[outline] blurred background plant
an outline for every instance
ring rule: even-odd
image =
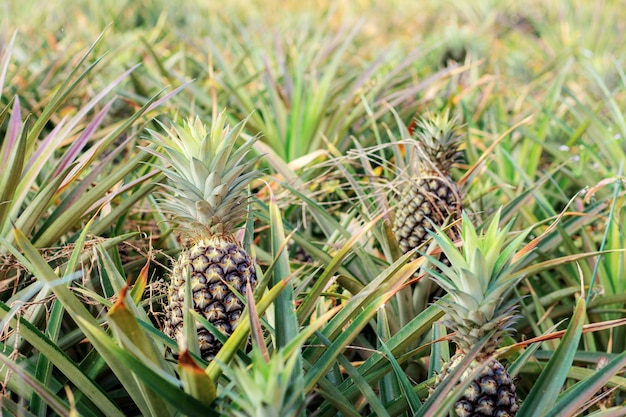
[[[283,415],[447,415],[465,388],[454,374],[427,399],[437,373],[454,352],[447,340],[435,298],[414,289],[428,280],[423,257],[402,256],[390,228],[397,192],[411,163],[413,116],[447,111],[459,121],[464,160],[453,168],[450,176],[460,186],[464,206],[478,231],[501,209],[502,224],[512,222],[512,233],[531,230],[523,246],[530,251],[511,297],[519,297],[521,318],[496,351],[517,386],[521,415],[624,415],[626,321],[624,166],[626,150],[624,12],[619,1],[501,1],[279,1],[186,2],[180,5],[160,0],[98,2],[90,0],[70,1],[10,0],[0,4],[0,289],[2,412],[11,415],[272,415],[276,405]],[[259,284],[239,325],[213,362],[206,362],[162,333],[164,282],[181,245],[153,196],[163,180],[147,147],[146,127],[159,132],[160,122],[197,115],[209,126],[223,108],[232,126],[250,114],[243,137],[259,136],[254,150],[265,176],[251,188],[250,213],[239,234],[257,263]],[[167,349],[181,350],[178,363],[164,353]],[[266,397],[268,387],[276,387],[271,405]],[[420,251],[437,249],[428,241]]]

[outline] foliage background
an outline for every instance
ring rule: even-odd
[[[243,367],[258,364],[258,378],[285,375],[323,415],[345,414],[433,415],[446,409],[425,400],[437,359],[448,355],[443,343],[430,344],[442,333],[433,323],[437,317],[423,296],[408,300],[401,282],[419,266],[399,259],[381,221],[389,213],[386,198],[402,178],[403,142],[414,114],[450,108],[464,123],[466,162],[453,173],[462,182],[467,207],[480,223],[501,207],[505,221],[515,217],[517,230],[533,228],[532,238],[542,235],[517,292],[522,298],[522,316],[507,356],[522,398],[536,399],[541,388],[553,393],[519,411],[530,415],[549,408],[568,416],[583,413],[623,415],[626,296],[623,167],[626,156],[624,9],[620,1],[326,1],[243,1],[217,2],[10,0],[0,3],[0,196],[0,233],[4,412],[43,415],[91,412],[96,415],[209,412],[210,406],[197,399],[218,395],[220,412],[246,410],[245,402],[259,393],[241,392],[247,373],[237,373],[236,352]],[[258,326],[263,328],[262,346],[285,355],[271,362],[241,352],[235,342],[222,358],[226,366],[200,364],[211,381],[161,359],[162,350],[176,345],[159,332],[159,302],[170,258],[181,246],[152,197],[161,178],[147,163],[145,127],[155,127],[153,122],[196,113],[208,122],[224,107],[232,123],[252,113],[246,134],[261,134],[257,151],[266,155],[263,168],[272,187],[256,185],[247,237],[270,288],[285,280],[294,291],[285,302],[275,293],[257,294]],[[278,337],[273,314],[274,303],[298,301],[297,330]],[[613,404],[585,406],[604,385],[619,388]],[[314,267],[300,264],[293,249],[281,251],[291,239],[313,257]],[[362,303],[335,316],[333,306],[358,294]],[[126,281],[133,283],[133,293],[110,315]],[[284,393],[285,409],[301,403],[296,392]],[[217,383],[217,395],[193,389]],[[188,404],[176,404],[181,386]],[[285,347],[275,341],[284,337],[295,342]],[[313,347],[322,344],[329,348],[324,356]],[[129,342],[130,333],[146,336]]]

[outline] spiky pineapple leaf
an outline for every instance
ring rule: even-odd
[[[429,306],[403,327],[386,342],[387,346],[394,356],[398,358],[422,336],[430,330],[435,322],[443,316],[443,311],[434,304]],[[336,387],[320,378],[319,385],[324,393],[325,398],[334,398],[331,408],[327,403],[320,408],[320,416],[329,417],[335,415],[337,410],[346,413],[337,406],[342,405],[342,401],[353,402],[360,396],[360,392],[350,379],[345,380]],[[370,357],[359,367],[359,372],[370,384],[374,384],[388,372],[393,371],[386,356],[377,354]],[[422,391],[426,397],[426,386],[422,383]]]
[[[301,370],[297,369],[298,355],[291,355],[288,359],[284,357],[281,350],[275,350],[269,358],[265,358],[262,352],[254,348],[250,353],[248,362],[239,360],[235,363],[229,366],[222,364],[224,374],[229,378],[230,382],[223,390],[223,396],[229,399],[226,415],[237,417],[257,416],[262,417],[278,416],[293,417],[304,415],[304,407]]]
[[[161,184],[168,192],[161,201],[161,207],[171,215],[181,231],[191,235],[210,234],[232,231],[245,217],[246,207],[245,201],[247,197],[244,191],[252,180],[260,175],[260,171],[252,170],[247,172],[261,156],[247,157],[257,137],[248,137],[241,146],[235,147],[236,141],[243,136],[243,130],[248,119],[242,120],[232,127],[226,124],[226,114],[223,110],[211,123],[210,131],[198,116],[186,119],[182,123],[174,121],[170,127],[161,124],[165,134],[150,130],[153,146],[142,149],[154,155],[166,165],[159,168],[172,184]]]
[[[26,133],[23,129],[23,125],[21,121],[19,98],[15,98],[13,107],[5,136],[0,153],[0,162],[3,168],[0,174],[0,226],[8,223],[6,220],[11,208],[16,204],[14,193],[19,184],[26,151]]]
[[[59,415],[65,417],[71,417],[70,407],[65,400],[61,399],[46,386],[23,370],[19,364],[0,353],[0,362],[16,374],[19,375],[22,380],[32,388],[35,393]],[[92,416],[96,417],[93,413]]]
[[[46,221],[40,230],[34,237],[34,243],[38,246],[48,246],[59,239],[63,234],[67,232],[68,226],[75,225],[75,219],[83,217],[87,211],[96,209],[93,205],[109,192],[118,183],[131,173],[142,163],[149,157],[149,153],[139,152],[123,165],[104,178],[94,187],[88,190],[77,200],[72,204],[70,198],[66,197],[62,203]],[[99,166],[104,168],[104,164]]]
[[[4,49],[0,54],[0,97],[2,96],[2,92],[4,88],[4,82],[6,78],[11,57],[14,47],[18,31],[15,30],[12,35],[10,41],[4,45]],[[0,122],[2,121],[0,116]]]
[[[19,215],[14,225],[21,230],[22,230],[25,235],[29,235],[44,215],[50,204],[57,194],[62,183],[64,182],[67,175],[74,166],[70,165],[56,177],[47,183],[36,195],[28,205]]]
[[[395,375],[392,373],[386,375],[378,382],[377,386],[380,398],[383,403],[387,404],[398,398],[403,396],[402,384],[400,380],[400,375]],[[384,344],[384,340],[387,340],[391,335],[389,316],[389,312],[384,309],[380,309],[377,314],[376,318],[377,350],[388,350]],[[393,362],[399,365],[395,359],[392,360],[392,365],[395,373],[396,369]],[[398,299],[401,293],[405,288],[398,293]],[[388,351],[384,351],[383,354],[387,355]]]
[[[40,280],[49,285],[60,302],[99,352],[143,413],[152,413],[129,367],[119,361],[116,354],[105,348],[105,344],[99,342],[111,336],[99,334],[104,333],[99,324],[93,317],[81,301],[67,286],[67,280],[57,275],[51,268],[28,239],[18,229],[14,230],[16,241],[24,253],[23,255],[9,247],[10,251],[19,259],[22,265]],[[83,235],[87,235],[92,219],[83,230]],[[74,249],[80,251],[81,246]]]
[[[311,314],[323,291],[327,287],[329,282],[337,272],[346,258],[358,245],[359,240],[379,222],[379,217],[361,227],[347,242],[345,242],[342,246],[333,256],[327,266],[316,280],[313,286],[305,297],[297,312],[299,320],[302,321]]]
[[[42,111],[41,115],[35,122],[29,133],[28,143],[31,143],[38,137],[43,130],[53,114],[59,109],[62,104],[72,92],[76,90],[79,84],[98,64],[103,57],[97,58],[91,63],[78,75],[79,71],[84,68],[83,64],[92,53],[96,47],[103,39],[104,32],[101,32],[97,39],[91,45],[87,51],[81,56],[77,62],[73,62],[69,73],[58,88],[48,104]],[[94,104],[98,102],[117,85],[119,81],[114,83],[91,100],[90,104],[82,106],[77,115],[78,120],[83,117],[92,109]],[[125,72],[120,78],[123,78],[136,69],[140,65],[137,64]]]
[[[8,415],[24,417],[37,417],[37,415],[32,413],[27,409],[28,407],[23,404],[19,404],[19,405],[10,398],[3,398],[2,404],[0,405],[1,409],[0,409],[3,413],[5,411],[9,413]]]
[[[152,260],[152,256],[150,251],[147,257],[145,265],[142,268],[135,282],[130,291],[131,297],[133,301],[136,305],[140,303],[143,297],[144,292],[147,286],[148,280],[149,268],[151,264]]]
[[[50,309],[45,334],[52,341],[57,341],[60,330],[64,312],[62,304],[58,301],[54,300]],[[53,363],[45,354],[38,357],[35,374],[35,378],[46,386],[49,386],[49,383],[52,377]],[[30,409],[37,414],[45,413],[45,406],[42,398],[37,395],[33,395],[30,401]]]
[[[123,367],[136,384],[133,388],[126,380],[127,374],[122,382],[126,389],[132,388],[138,392],[130,393],[136,401],[139,395],[143,401],[143,406],[147,411],[148,415],[155,415],[170,416],[173,410],[192,416],[218,416],[215,410],[180,389],[181,383],[167,372],[141,360],[136,354],[120,346],[106,333],[79,318],[78,322],[91,335],[90,340],[97,347],[98,351],[106,358],[107,364],[112,367]],[[154,408],[157,404],[157,397],[169,406],[158,409]],[[144,387],[150,391],[145,391]]]
[[[387,411],[385,406],[379,397],[375,392],[373,388],[363,376],[358,371],[357,367],[353,365],[344,355],[339,355],[336,360],[342,367],[362,394],[369,405],[369,406],[375,415],[383,417],[390,417],[390,415]],[[326,346],[332,346],[332,342],[320,334],[318,336],[323,344]]]
[[[277,348],[282,348],[298,335],[299,328],[298,318],[295,309],[295,299],[293,286],[289,285],[278,297],[274,304],[275,318],[275,327]],[[272,192],[269,205],[272,248],[273,256],[278,258],[272,276],[271,286],[279,284],[283,279],[291,274],[290,266],[287,252],[283,250],[286,242],[282,219],[275,197]],[[298,368],[301,368],[301,364],[298,360]]]
[[[430,358],[428,372],[428,377],[431,378],[442,371],[442,365],[450,360],[450,346],[446,343],[435,343],[431,348]],[[441,322],[433,324],[432,337],[433,342],[438,340],[447,336],[447,330]]]
[[[0,303],[0,318],[3,324],[15,328],[19,327],[20,331],[20,336],[39,351],[41,355],[71,381],[74,386],[79,387],[81,391],[99,410],[106,411],[109,415],[114,416],[123,417],[123,415],[117,406],[104,392],[101,387],[86,374],[61,350],[55,342],[42,333],[24,318],[19,318],[19,324],[17,319],[14,315],[10,315],[11,309],[3,303]],[[63,305],[57,301],[57,305]]]
[[[571,365],[578,347],[578,343],[581,336],[586,314],[586,304],[583,298],[579,296],[571,321],[563,338],[557,349],[545,368],[541,373],[518,411],[517,417],[528,417],[540,415],[546,410],[552,409],[556,403],[559,394],[567,377]]]
[[[595,396],[611,377],[619,373],[622,369],[626,368],[626,352],[622,352],[621,354],[617,355],[606,365],[595,372],[590,376],[581,380],[560,395],[557,401],[545,417],[556,417],[564,415],[575,415],[578,410],[582,409],[589,400]]]
[[[361,416],[356,407],[339,387],[337,387],[335,382],[326,377],[320,379],[318,383],[320,395],[324,398],[326,402],[320,410],[319,415],[322,416],[335,416],[339,413],[344,416],[348,417],[357,417]],[[360,396],[360,391],[356,389],[356,395]],[[328,410],[325,413],[324,410]]]
[[[403,284],[415,271],[418,260],[407,263],[409,253],[405,257],[401,258],[384,271],[359,293],[352,298],[351,302],[338,313],[320,333],[320,337],[332,341],[331,345],[321,351],[317,349],[307,349],[303,354],[304,359],[313,364],[305,376],[305,389],[308,393],[318,381],[325,375],[339,355],[343,354],[347,345],[353,340],[375,315],[377,310],[383,306],[393,297]]]

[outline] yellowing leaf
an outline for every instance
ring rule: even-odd
[[[143,329],[142,329],[132,311],[127,307],[125,299],[129,288],[126,284],[122,289],[117,300],[107,315],[116,338],[122,347],[128,348],[134,351],[139,350],[147,359],[156,364],[160,362],[153,345]]]
[[[206,374],[205,370],[197,365],[187,350],[183,350],[179,357],[178,368],[183,387],[185,392],[207,405],[209,405],[216,399],[216,387],[212,379]]]

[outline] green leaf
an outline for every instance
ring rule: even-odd
[[[339,269],[350,252],[354,250],[355,246],[362,237],[366,233],[377,224],[379,219],[369,222],[356,233],[346,242],[342,246],[334,255],[327,266],[318,277],[302,303],[298,309],[298,316],[301,322],[311,314],[323,291],[327,287],[329,282]]]
[[[37,193],[33,200],[23,209],[15,223],[16,227],[21,230],[24,234],[29,235],[43,216],[57,193],[66,176],[74,166],[70,165],[67,169],[50,181],[41,189]],[[9,236],[11,240],[13,236]]]
[[[389,373],[382,378],[377,384],[380,395],[380,400],[384,403],[390,403],[402,396],[401,382],[399,376]],[[377,326],[376,331],[378,341],[377,350],[383,350],[380,346],[384,344],[384,340],[391,338],[391,331],[389,327],[390,323],[388,312],[384,309],[381,309],[377,312],[376,321]],[[403,370],[402,374],[406,377],[406,374]],[[400,293],[399,293],[396,298],[400,297]],[[384,351],[383,354],[388,355]],[[395,361],[395,357],[391,360]]]
[[[586,416],[589,417],[624,417],[624,406],[622,405],[617,405],[619,406],[612,407],[605,410],[599,410],[591,413]]]
[[[35,393],[59,415],[65,417],[71,417],[70,409],[67,403],[54,394],[51,390],[33,377],[24,370],[15,362],[2,354],[0,354],[0,361],[8,368],[17,375],[27,384],[33,389]]]
[[[140,271],[139,275],[135,281],[130,292],[132,300],[136,305],[140,303],[143,297],[144,292],[147,286],[148,280],[149,268],[152,260],[150,252],[145,264]]]
[[[298,332],[298,319],[296,315],[294,306],[295,304],[293,287],[289,284],[281,293],[276,300],[274,304],[275,312],[275,326],[277,349],[284,346],[297,336]],[[281,283],[283,279],[291,274],[288,254],[284,249],[287,242],[286,241],[282,222],[282,218],[275,199],[272,194],[271,200],[269,205],[272,246],[272,251],[275,258],[277,258],[272,277],[271,285],[273,286]]]
[[[181,270],[185,293],[183,305],[183,322],[182,337],[178,336],[176,341],[182,351],[186,351],[200,358],[201,354],[194,316],[202,316],[194,309],[194,305],[193,293],[191,288],[190,269],[190,265],[186,265]],[[211,333],[223,344],[225,340],[224,334],[215,327],[212,323],[208,323],[211,328]],[[201,318],[207,322],[205,317]]]
[[[81,195],[80,199],[71,204],[67,207],[59,206],[55,212],[42,227],[44,231],[37,234],[34,239],[34,244],[39,247],[44,247],[49,246],[55,242],[66,232],[68,227],[75,224],[75,219],[82,218],[102,196],[106,195],[117,183],[123,180],[125,176],[133,172],[139,164],[149,157],[149,154],[145,152],[138,152],[137,155],[128,161],[121,167],[106,177],[93,188]]]
[[[76,91],[81,80],[87,76],[96,65],[100,62],[101,58],[96,59],[81,73],[73,80],[74,76],[84,67],[83,64],[103,38],[104,34],[103,31],[91,45],[89,49],[85,52],[77,62],[72,62],[70,68],[70,72],[66,77],[62,83],[56,90],[56,92],[35,122],[28,136],[28,142],[31,143],[38,137],[49,121],[51,117],[60,107],[66,98],[70,95],[72,91]],[[90,111],[92,106],[87,105],[82,107],[79,113],[81,118]],[[100,96],[103,96],[115,87],[112,85],[109,90],[101,93]],[[96,102],[100,100],[99,97]]]
[[[9,247],[12,252],[29,271],[38,279],[49,285],[65,309],[93,344],[119,379],[142,412],[150,415],[151,412],[129,368],[123,364],[108,350],[104,349],[102,344],[96,336],[102,331],[99,324],[92,316],[80,300],[66,286],[64,280],[59,278],[28,239],[17,229],[14,229],[16,240],[24,253],[23,255]],[[89,224],[83,229],[83,234],[87,233],[89,229]],[[80,250],[79,246],[74,250]]]
[[[330,415],[334,416],[338,413],[347,417],[360,417],[361,415],[356,409],[354,403],[350,401],[338,387],[325,376],[318,381],[318,385],[319,393],[328,403],[325,408],[328,409],[328,404],[332,405],[334,409]],[[320,415],[324,415],[322,412]]]
[[[13,247],[7,244],[8,248],[37,279],[50,286],[52,290],[68,312],[74,317],[78,316],[97,325],[97,323],[85,307],[80,301],[65,285],[65,280],[59,277],[55,273],[38,251],[19,229],[14,229],[16,240],[23,252],[23,257],[19,252],[13,251]],[[86,233],[89,228],[85,226],[84,233]],[[74,250],[80,250],[79,247]]]
[[[107,359],[109,366],[122,367],[130,373],[147,388],[151,391],[151,395],[138,388],[144,401],[146,396],[157,396],[169,404],[171,408],[189,416],[208,417],[219,416],[214,410],[180,389],[179,381],[164,371],[144,362],[132,353],[116,344],[110,336],[97,327],[93,327],[91,323],[84,322],[79,318],[80,325],[91,335],[90,340],[102,355]],[[147,415],[170,415],[169,408],[153,409],[147,404],[143,404],[147,411],[141,411]],[[121,381],[127,389],[131,388],[137,390],[137,385],[133,386],[126,381],[127,376],[125,373]]]
[[[14,193],[20,181],[26,150],[26,138],[21,121],[19,98],[15,98],[14,104],[5,137],[0,152],[0,164],[2,164],[2,169],[0,173],[0,228],[6,223],[8,214],[12,206],[16,203],[14,200]]]
[[[620,373],[622,369],[626,368],[626,351],[613,358],[610,362],[587,378],[581,380],[573,386],[560,395],[555,405],[545,417],[556,417],[566,415],[574,415],[586,405],[598,392],[607,382],[611,377]]]
[[[428,373],[428,377],[432,377],[441,372],[443,363],[449,361],[450,357],[449,346],[447,343],[436,343],[432,345],[431,350]],[[443,337],[447,336],[447,331],[444,325],[441,322],[433,324],[432,336],[433,342],[434,342]]]
[[[310,361],[312,365],[305,376],[305,392],[310,392],[318,381],[324,376],[338,356],[343,354],[347,346],[360,332],[368,323],[371,318],[375,316],[377,310],[382,306],[393,296],[394,292],[390,291],[382,294],[374,298],[367,304],[363,305],[359,305],[358,313],[354,315],[344,328],[337,334],[332,334],[332,339],[326,335],[320,333],[319,337],[325,340],[332,340],[331,345],[322,350],[321,355],[315,359]],[[332,321],[342,321],[341,314],[347,312],[346,306]],[[403,276],[405,274],[397,274]],[[410,276],[412,272],[408,274]]]
[[[6,78],[12,52],[15,44],[15,40],[18,32],[19,31],[15,30],[9,42],[5,44],[2,53],[0,53],[0,97],[2,96],[2,92],[4,88],[4,82]]]
[[[566,379],[574,358],[582,332],[585,316],[585,299],[579,298],[573,315],[570,323],[559,345],[554,354],[528,394],[518,412],[517,417],[533,417],[543,415],[547,410],[551,410],[557,402],[558,395],[561,390]]]
[[[439,307],[432,304],[414,318],[389,339],[386,342],[387,347],[397,359],[399,357],[422,336],[430,330],[435,322],[440,319],[443,313]],[[359,373],[365,377],[370,384],[374,383],[387,373],[393,370],[389,361],[385,356],[376,353],[366,360],[359,368]],[[359,397],[360,393],[358,389],[354,387],[352,382],[349,378],[334,389],[340,391],[342,398],[346,398],[348,402],[354,402]],[[329,416],[334,415],[330,407],[322,406],[320,413],[321,416]],[[330,388],[325,388],[328,384],[323,383],[324,379],[320,379],[317,384],[326,391]]]
[[[12,416],[29,417],[36,417],[36,415],[27,410],[23,404],[18,405],[10,398],[2,398],[2,400],[0,412],[8,412],[8,415]]]
[[[46,329],[46,334],[51,341],[57,341],[64,311],[61,303],[55,300],[54,300],[48,317]],[[53,364],[48,357],[43,354],[38,358],[35,376],[38,381],[42,382],[43,385],[48,386],[52,375]],[[39,396],[34,395],[30,402],[30,407],[33,412],[41,416],[46,416],[46,409]]]
[[[85,374],[81,370],[66,354],[59,349],[58,345],[43,334],[24,318],[20,318],[18,323],[17,318],[13,316],[9,317],[10,309],[4,304],[0,302],[0,319],[13,328],[19,327],[21,337],[38,350],[43,357],[52,364],[71,381],[74,386],[78,387],[83,394],[100,410],[105,411],[111,416],[123,417],[116,404],[112,402],[97,384]],[[62,304],[57,301],[56,304],[60,307]]]
[[[337,358],[339,363],[344,369],[367,401],[371,409],[377,416],[384,417],[389,415],[384,405],[374,391],[374,390],[367,380],[360,375],[357,368],[351,364],[351,362],[343,355],[339,355]],[[328,347],[332,346],[331,341],[320,335],[321,341]]]
[[[418,265],[419,259],[405,264],[412,254],[407,253],[379,274],[364,288],[350,299],[343,308],[328,324],[322,331],[325,337],[334,342],[341,338],[348,344],[346,326],[364,327],[367,323],[355,321],[355,317],[359,317],[363,320],[369,316],[361,314],[367,309],[370,313],[372,307],[378,303],[377,308],[379,308],[395,295],[403,283],[414,273]],[[307,361],[317,364],[319,357],[324,354],[318,349],[305,349],[304,356]],[[324,363],[319,366],[328,367],[330,363]],[[353,333],[350,337],[356,337]]]

